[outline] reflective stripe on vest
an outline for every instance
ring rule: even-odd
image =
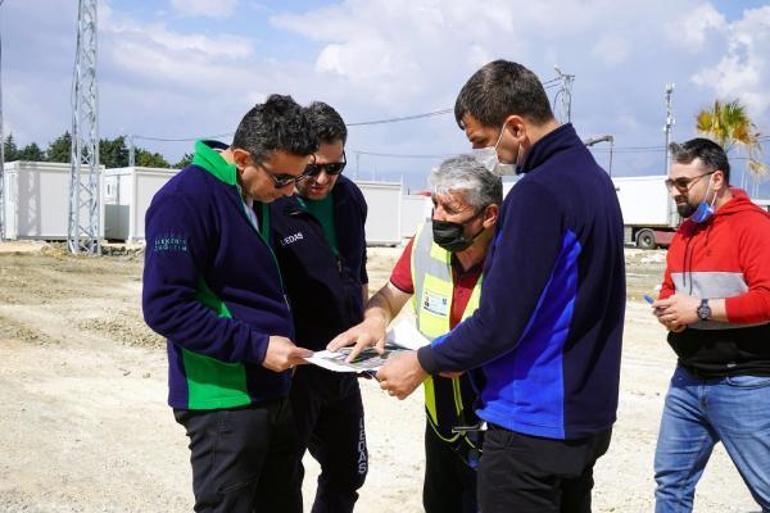
[[[413,305],[416,315],[417,329],[431,341],[436,338],[450,331],[450,318],[454,286],[451,262],[451,254],[433,242],[431,222],[427,221],[418,229],[413,243],[411,259],[412,281],[414,286]],[[438,436],[448,442],[455,442],[461,435],[450,431],[463,418],[463,403],[459,378],[452,378],[452,404],[437,404],[437,401],[447,401],[444,397],[436,394],[434,378],[429,377],[424,381],[425,404],[429,422]],[[462,316],[463,320],[473,314],[479,305],[482,277],[480,277],[473,290]],[[445,409],[453,411],[454,418],[439,418],[439,413]]]

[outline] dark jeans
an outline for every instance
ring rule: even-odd
[[[296,441],[289,400],[284,398],[262,405],[244,408],[208,411],[194,410],[174,410],[176,421],[185,427],[190,444],[195,502],[194,511],[210,513],[302,513],[301,496],[296,493],[297,485],[301,480],[291,459],[296,450]]]
[[[597,459],[607,451],[611,436],[611,430],[584,439],[574,440],[558,440],[534,437],[510,431],[490,424],[484,442],[478,477],[478,499],[482,513],[587,513],[591,511],[591,490],[593,486],[593,467]]]
[[[322,468],[311,513],[343,513],[352,512],[358,496],[357,490],[363,485],[368,469],[368,454],[366,444],[363,407],[359,385],[355,375],[344,373],[336,373],[314,366],[309,365],[298,367],[293,378],[290,395],[298,437],[299,450],[295,457],[297,473],[303,477],[302,457],[307,448]],[[302,486],[300,477],[298,487]],[[301,495],[301,488],[296,491]]]
[[[476,484],[477,478],[476,471],[467,465],[458,452],[454,450],[450,444],[440,439],[430,425],[426,422],[425,444],[426,458],[426,464],[423,491],[423,504],[426,513],[474,513],[478,512],[476,497],[477,489]]]

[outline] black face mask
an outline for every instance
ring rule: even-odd
[[[447,221],[432,220],[433,241],[445,250],[453,253],[465,251],[484,230],[483,226],[476,234],[469,238],[465,238],[464,231],[465,225],[480,215],[485,210],[483,210],[463,223]]]

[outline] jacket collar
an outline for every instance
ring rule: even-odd
[[[229,147],[221,142],[213,141],[200,140],[195,143],[195,153],[193,159],[192,164],[197,166],[205,170],[218,179],[228,185],[237,186],[237,174],[235,164],[227,162],[220,154],[217,150],[223,150]]]
[[[567,123],[558,127],[544,136],[533,145],[526,157],[521,172],[525,173],[533,170],[541,165],[553,155],[558,152],[563,151],[578,144],[582,144],[575,131],[571,123]]]

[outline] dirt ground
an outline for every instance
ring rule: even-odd
[[[0,512],[191,512],[192,497],[186,438],[166,405],[166,361],[163,341],[144,326],[140,310],[142,255],[130,252],[121,256],[72,258],[58,246],[0,243],[0,395],[3,407],[0,417]],[[629,292],[619,414],[610,451],[596,466],[595,512],[647,512],[653,509],[652,461],[663,398],[676,359],[666,343],[664,330],[656,324],[641,296],[653,292],[663,270],[664,253],[627,250]],[[421,512],[423,411],[419,392],[401,403],[381,392],[373,381],[361,381],[367,415],[367,435],[370,452],[370,472],[357,508],[359,512]],[[747,512],[759,511],[723,450],[718,447],[697,490],[696,512]],[[384,283],[399,251],[395,249],[373,249],[369,260],[373,290]],[[311,503],[318,467],[308,458],[305,486],[306,503]]]

